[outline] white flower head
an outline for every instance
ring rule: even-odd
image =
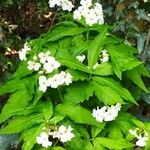
[[[64,143],[64,142],[71,141],[74,136],[73,132],[72,134],[72,130],[73,130],[71,126],[69,124],[68,128],[63,125],[61,125],[58,130],[59,134],[60,134],[59,137],[60,141]]]
[[[44,64],[45,63],[49,60],[47,59],[50,59],[50,53],[51,55],[50,51],[46,51],[48,52],[43,53],[45,52],[40,52],[38,55],[38,56],[40,59],[40,63]]]
[[[67,0],[61,0],[61,4],[62,2],[61,6],[64,11],[66,10],[70,12],[74,7],[71,1]]]
[[[43,92],[45,92],[46,91],[48,86],[49,86],[49,84],[45,76],[40,76],[39,79],[39,90]]]
[[[107,50],[103,50],[100,55],[100,59],[101,63],[108,62],[109,60],[109,55]]]
[[[46,132],[41,132],[40,136],[36,137],[36,141],[37,143],[42,145],[43,147],[48,148],[50,146],[52,146],[52,142],[49,141],[48,136]]]
[[[27,68],[30,70],[38,71],[40,69],[41,65],[40,63],[37,63],[33,61],[29,61],[27,62],[28,66]]]
[[[81,0],[80,3],[81,5],[88,8],[92,6],[92,0]]]
[[[81,63],[85,60],[86,56],[84,55],[80,55],[76,56],[76,60],[77,58]]]

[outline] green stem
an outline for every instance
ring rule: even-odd
[[[59,140],[58,138],[53,147],[55,147],[59,141]]]
[[[86,40],[90,39],[89,38],[89,27],[87,25],[87,29]]]
[[[63,103],[63,96],[62,96],[60,88],[59,87],[57,88],[59,93],[60,99]]]

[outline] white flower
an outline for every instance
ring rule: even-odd
[[[73,78],[71,74],[68,72],[68,74],[67,72],[65,76],[64,74],[64,82],[66,85],[70,85],[68,84],[72,83],[72,78]]]
[[[121,104],[117,103],[117,104],[113,106],[113,105],[109,107],[110,106],[105,106],[100,109],[98,107],[96,111],[96,109],[93,109],[93,111],[92,116],[99,122],[107,121],[111,121],[116,120],[114,119],[118,116],[118,112],[119,112],[121,108]]]
[[[37,56],[33,56],[33,60],[36,61],[37,60]]]
[[[96,69],[99,65],[99,63],[96,63],[93,67],[93,69]]]
[[[45,76],[40,76],[39,79],[39,90],[45,92],[46,91],[48,86],[49,86],[49,84]]]
[[[105,117],[105,113],[107,109],[107,106],[102,107],[100,110],[97,106],[97,109],[93,109],[92,117],[93,115],[94,119],[95,117],[98,122],[103,122],[103,121]]]
[[[59,76],[57,74],[52,77],[48,79],[48,83],[51,88],[56,88],[60,85],[59,82]]]
[[[79,10],[75,10],[73,14],[73,18],[76,20],[80,20],[81,18],[81,14]]]
[[[19,56],[20,60],[27,60],[26,56],[29,51],[31,51],[31,48],[28,46],[27,41],[24,45],[24,46],[19,52]]]
[[[52,142],[49,141],[47,133],[43,132],[41,132],[40,136],[36,137],[36,141],[38,144],[42,144],[43,147],[47,148],[52,145]]]
[[[146,146],[146,141],[143,139],[141,139],[137,141],[136,144],[137,146],[142,147]]]
[[[50,53],[51,55],[50,51],[48,51],[45,53],[42,52],[38,54],[39,59],[40,57],[40,62],[43,64],[47,62],[48,60],[49,58],[50,60]]]
[[[63,10],[66,10],[71,11],[74,6],[73,5],[71,1],[66,0],[62,0],[61,4],[62,2],[61,6]]]
[[[41,65],[40,63],[37,63],[33,61],[29,61],[27,62],[28,66],[27,68],[30,70],[38,71],[40,69]]]
[[[54,70],[59,68],[60,67],[60,63],[57,61],[56,61],[54,57],[50,57],[46,60],[48,61],[43,65],[43,67],[46,71],[46,73],[50,73],[54,71]]]
[[[92,6],[92,0],[81,0],[80,3],[81,5],[85,7],[89,7]]]
[[[49,6],[52,8],[56,6],[61,6],[61,0],[49,0]]]
[[[68,128],[62,125],[61,125],[58,130],[59,134],[59,138],[61,142],[63,142],[72,141],[70,140],[74,137],[74,133],[73,135],[72,130],[73,130],[69,124]]]
[[[107,50],[103,50],[101,53],[100,58],[101,63],[108,62],[109,60],[109,55]]]
[[[86,58],[85,55],[79,55],[75,57],[77,58],[75,59],[77,59],[82,63],[85,59]]]

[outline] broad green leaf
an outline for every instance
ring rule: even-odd
[[[84,141],[84,150],[95,150],[91,142],[89,141]]]
[[[13,78],[20,79],[24,77],[33,73],[33,72],[28,69],[27,67],[27,63],[25,62],[21,62],[16,72],[14,73]]]
[[[105,63],[103,63],[98,66],[93,72],[93,74],[98,75],[106,76],[111,75],[113,75],[114,71],[113,73],[113,69],[111,63],[107,62]]]
[[[54,27],[52,31],[48,32],[50,34],[47,34],[46,39],[47,42],[55,41],[67,36],[72,36],[80,34],[86,31],[85,28],[75,27],[71,26],[73,27],[69,26],[71,27],[67,26],[68,27],[64,26],[60,26],[62,25],[58,26],[55,27],[55,29]]]
[[[93,140],[93,144],[94,150],[105,150],[107,149],[103,146],[101,144],[98,140]]]
[[[3,95],[7,93],[13,93],[13,92],[25,89],[25,87],[24,83],[19,80],[12,80],[6,83],[6,84],[1,87],[0,88],[0,95]]]
[[[31,102],[32,97],[33,96],[29,94],[27,90],[21,90],[23,91],[14,92],[16,93],[12,94],[8,100],[8,101],[3,108],[1,113],[0,116],[0,123],[1,123],[6,120],[13,115],[17,115],[17,113],[18,113],[24,109],[26,108],[29,103],[30,100]]]
[[[115,74],[121,79],[122,73],[123,71],[130,70],[136,67],[142,63],[141,61],[140,63],[140,61],[136,59],[136,57],[129,55],[126,51],[122,51],[119,49],[121,48],[116,45],[109,45],[105,48],[109,51],[111,58],[111,60]]]
[[[53,148],[51,149],[53,150],[67,150],[65,148],[58,146]]]
[[[67,88],[67,92],[64,97],[64,103],[68,103],[73,104],[71,105],[77,104],[84,101],[89,99],[89,97],[93,95],[93,89],[92,84],[91,84],[88,82],[77,82],[75,83],[74,83],[70,86]]]
[[[43,105],[43,109],[42,107],[44,117],[47,122],[48,122],[51,117],[53,114],[53,109],[52,102],[48,101],[46,101]]]
[[[127,148],[134,147],[134,144],[131,143],[123,139],[117,139],[116,141],[116,138],[112,138],[98,137],[99,138],[95,138],[94,141],[95,141],[101,145],[103,145],[103,146],[108,148],[111,149],[122,149]]]
[[[88,75],[86,73],[79,71],[71,69],[67,69],[67,70],[73,77],[73,81],[78,81],[79,80],[83,81],[87,79],[88,79]]]
[[[105,126],[105,123],[101,124],[99,127],[93,126],[91,128],[91,132],[93,140],[104,128]]]
[[[80,106],[80,105],[75,106],[69,105],[65,105],[65,104],[63,105],[61,104],[56,107],[56,111],[65,116],[70,118],[72,120],[76,122],[77,123],[86,124],[99,126],[100,122],[99,124],[93,117],[91,112],[85,108]]]
[[[71,68],[75,70],[79,70],[87,73],[90,73],[90,71],[85,65],[80,62],[68,52],[65,50],[61,51],[61,54],[59,54],[58,58],[59,56],[58,60],[61,64]]]
[[[97,60],[102,49],[104,45],[104,42],[106,38],[107,28],[103,28],[105,29],[97,36],[96,37],[92,42],[88,51],[88,64],[90,68],[94,67],[92,66],[96,64]]]
[[[110,78],[104,77],[93,77],[94,82],[95,81],[99,83],[98,84],[109,87],[110,88],[117,92],[118,95],[120,95],[120,97],[124,98],[124,99],[133,103],[136,103],[130,92],[126,89],[122,87],[120,83]]]
[[[49,123],[52,124],[56,124],[64,119],[64,116],[62,115],[56,115],[56,116],[51,119],[50,119]]]
[[[35,143],[36,145],[36,137],[39,136],[40,132],[41,134],[42,128],[43,128],[45,124],[40,124],[42,125],[38,125],[29,129],[25,130],[22,135],[23,140],[24,142],[22,146],[22,149],[25,150],[31,150],[33,147]]]
[[[42,115],[40,114],[35,115],[34,113],[34,115],[26,116],[21,116],[14,119],[13,119],[6,127],[2,128],[1,127],[0,134],[11,134],[18,133],[36,124],[42,123],[44,120]]]
[[[145,87],[144,82],[143,82],[141,77],[142,75],[149,76],[150,76],[147,70],[144,66],[143,64],[138,66],[137,67],[132,69],[128,71],[127,72],[127,76],[138,86],[143,90],[147,92],[148,92],[147,88]]]
[[[124,103],[122,99],[118,93],[110,87],[101,85],[93,81],[94,90],[95,94],[98,98],[99,101],[104,103],[106,105],[113,105],[117,103],[121,103],[122,104]]]

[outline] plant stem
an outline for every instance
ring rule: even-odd
[[[87,25],[87,29],[86,40],[90,39],[89,38],[89,27]]]
[[[59,87],[57,88],[59,93],[60,99],[62,102],[63,100],[63,96],[62,96],[60,88]]]

